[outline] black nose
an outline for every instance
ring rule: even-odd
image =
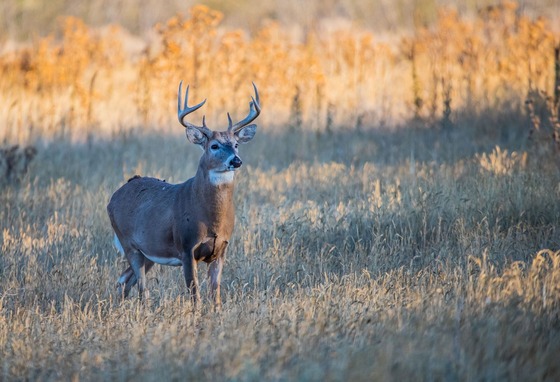
[[[237,168],[241,167],[242,163],[241,159],[237,156],[236,156],[231,160],[230,164],[235,168]]]

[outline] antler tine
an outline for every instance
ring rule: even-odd
[[[195,111],[205,104],[206,99],[196,105],[189,107],[188,102],[189,85],[187,85],[183,107],[181,110],[182,86],[182,80],[179,85],[178,94],[178,118],[180,123],[185,127],[193,127],[198,129],[210,138],[212,135],[212,131],[206,127],[204,116],[203,119],[203,126],[198,126],[193,124],[189,122],[184,121],[184,118],[189,114]]]
[[[255,95],[257,106],[260,113],[260,102],[258,90],[254,82],[252,82],[253,87],[255,91]]]
[[[228,118],[229,124],[228,131],[233,131],[234,133],[240,131],[241,129],[249,124],[257,118],[261,112],[260,101],[257,86],[252,82],[255,92],[255,97],[251,96],[251,100],[252,100],[249,104],[250,109],[248,115],[242,120],[233,125],[229,113],[228,114]]]

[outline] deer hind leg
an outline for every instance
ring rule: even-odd
[[[149,292],[147,288],[146,281],[146,270],[150,268],[153,263],[147,259],[144,256],[141,252],[136,250],[131,252],[127,256],[128,260],[133,271],[133,276],[130,277],[125,287],[125,295],[127,287],[129,292],[132,286],[137,283],[138,285],[139,297],[142,301],[143,298],[149,299]],[[152,263],[149,267],[148,266],[149,263]]]
[[[123,298],[127,298],[129,294],[131,289],[137,284],[137,278],[131,266],[129,266],[121,275],[117,281],[117,285],[118,295]],[[145,271],[146,275],[153,266],[155,263],[150,260],[146,259],[144,261]]]
[[[120,276],[117,282],[117,288],[118,294],[123,299],[128,297],[131,288],[137,281],[133,271],[131,267],[128,267]]]
[[[136,284],[137,280],[131,267],[128,267],[120,276],[117,282],[117,286],[118,295],[123,299],[128,297],[131,287]],[[118,251],[124,256],[126,256],[126,252],[121,243],[115,231],[114,238],[114,244]]]

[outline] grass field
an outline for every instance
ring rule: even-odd
[[[346,131],[322,135],[306,133],[259,133],[254,143],[243,147],[244,168],[237,178],[237,225],[224,273],[223,311],[215,314],[209,301],[196,313],[186,296],[182,273],[176,268],[158,266],[149,276],[152,304],[144,305],[133,298],[119,303],[114,286],[126,264],[113,247],[105,206],[111,193],[129,176],[139,172],[177,182],[193,175],[199,151],[185,142],[179,125],[176,136],[137,135],[83,145],[57,143],[41,149],[20,185],[6,185],[2,191],[2,255],[0,259],[0,365],[3,379],[171,379],[204,379],[399,380],[556,380],[560,375],[557,357],[560,347],[560,260],[558,231],[560,176],[556,167],[510,151],[492,149],[494,141],[463,126],[447,135],[424,129],[387,132],[373,129],[366,132]]]
[[[177,184],[194,175],[201,150],[187,143],[182,127],[174,120],[174,93],[179,79],[190,78],[189,69],[161,69],[168,50],[151,63],[122,56],[113,73],[93,54],[79,60],[75,51],[66,65],[82,70],[75,73],[58,71],[56,59],[64,59],[64,52],[44,53],[45,67],[22,67],[25,51],[1,58],[3,99],[1,133],[5,144],[33,145],[36,153],[24,171],[24,151],[2,152],[4,176],[0,184],[0,379],[5,380],[359,380],[467,380],[560,380],[560,162],[557,144],[560,127],[546,93],[553,94],[554,58],[539,57],[526,66],[503,60],[493,71],[460,71],[450,49],[443,49],[448,71],[430,83],[437,54],[396,56],[367,75],[371,56],[363,56],[353,70],[342,61],[329,61],[337,52],[314,54],[312,41],[298,46],[295,57],[263,56],[268,66],[253,66],[264,101],[261,124],[254,140],[239,151],[244,164],[236,179],[236,227],[225,265],[222,286],[223,309],[217,313],[206,299],[199,310],[192,308],[179,268],[156,266],[147,277],[152,300],[145,304],[133,297],[121,302],[115,288],[117,278],[127,265],[112,245],[112,233],[105,208],[111,193],[134,174],[155,176]],[[251,75],[233,98],[221,93],[219,80],[204,86],[205,72],[199,72],[197,99],[208,94],[214,126],[224,108],[240,115],[246,112]],[[314,78],[307,75],[300,90],[295,90],[296,79],[274,70],[274,61],[301,58],[301,69],[318,58],[324,59]],[[331,81],[352,78],[350,98],[340,94],[342,85],[320,102],[309,102],[305,97]],[[533,49],[552,48],[558,36],[535,23],[528,35],[543,33],[547,40]],[[244,50],[278,38],[264,34],[242,44]],[[487,23],[490,34],[511,21],[503,16]],[[150,88],[147,100],[139,92],[130,100],[120,96]],[[444,29],[437,36],[415,36],[430,46]],[[235,75],[226,81],[223,90],[238,86]],[[481,50],[474,63],[488,67]],[[359,40],[377,53],[380,44]],[[371,92],[378,77],[386,87]],[[49,52],[47,44],[28,47]],[[403,89],[389,86],[402,78]],[[502,84],[509,82],[511,92],[506,96]],[[146,75],[160,69],[161,79]],[[361,113],[350,108],[358,99]],[[392,99],[400,104],[383,109]],[[128,85],[144,79],[138,88]],[[19,113],[29,105],[30,115]],[[166,28],[176,28],[173,19]]]

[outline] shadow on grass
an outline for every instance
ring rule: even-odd
[[[387,128],[366,127],[359,129],[340,128],[332,131],[314,132],[279,127],[259,131],[254,141],[240,148],[240,155],[251,168],[261,171],[289,172],[294,163],[309,165],[335,162],[361,170],[367,162],[374,164],[376,173],[367,174],[373,178],[361,180],[360,190],[351,190],[356,184],[325,184],[321,190],[309,189],[302,201],[298,186],[312,188],[311,183],[293,186],[295,192],[272,193],[263,199],[256,195],[257,184],[246,190],[238,189],[238,198],[255,208],[290,211],[291,206],[301,202],[303,207],[282,223],[278,223],[272,214],[264,224],[249,220],[248,224],[262,224],[260,236],[265,236],[257,251],[269,252],[278,241],[286,257],[276,265],[285,268],[284,277],[297,279],[301,274],[301,265],[305,265],[308,272],[319,275],[326,271],[339,276],[362,270],[377,274],[405,267],[411,270],[427,268],[436,271],[443,264],[457,265],[464,269],[469,256],[481,256],[485,252],[490,260],[499,265],[518,260],[526,261],[539,249],[559,245],[555,227],[560,215],[554,193],[549,192],[559,177],[530,172],[510,177],[479,176],[478,168],[468,169],[462,177],[440,171],[438,166],[472,158],[476,153],[489,152],[497,145],[512,151],[527,148],[527,120],[521,113],[490,113],[465,117],[447,129],[426,126],[425,122],[415,121],[406,126]],[[178,127],[175,135],[128,133],[109,140],[93,139],[85,144],[73,144],[62,141],[42,146],[27,175],[27,187],[38,194],[65,192],[70,196],[49,208],[37,209],[39,197],[35,196],[8,211],[7,221],[16,221],[23,226],[47,226],[54,213],[72,221],[89,220],[81,229],[87,228],[99,240],[107,240],[102,244],[88,244],[85,251],[101,255],[100,261],[108,260],[110,243],[110,230],[104,208],[112,192],[134,174],[158,177],[173,183],[182,182],[195,174],[201,150],[186,141],[182,128]],[[373,189],[370,183],[380,180],[382,197],[391,192],[400,193],[402,200],[397,205],[366,209]],[[315,203],[312,211],[327,217],[334,213],[338,205],[363,208],[343,214],[341,219],[321,226],[311,223],[305,202]],[[385,174],[387,168],[406,167],[412,163],[427,164],[434,173],[421,179],[411,174]],[[246,238],[245,228],[238,228],[236,234]],[[241,216],[237,226],[247,224]]]
[[[281,126],[260,127],[253,142],[239,149],[244,162],[263,169],[283,169],[295,162],[334,162],[358,166],[370,161],[378,165],[398,165],[406,161],[452,163],[472,156],[476,153],[489,152],[497,145],[511,151],[524,149],[528,146],[529,120],[523,113],[512,111],[497,112],[489,110],[478,114],[458,113],[457,122],[444,128],[437,122],[411,121],[401,126],[385,127],[370,125],[359,129],[341,127],[328,131],[307,131],[304,126],[300,129]],[[40,154],[35,163],[38,178],[66,177],[85,179],[103,170],[106,175],[127,172],[131,174],[137,168],[147,175],[149,170],[165,172],[177,182],[194,175],[200,153],[199,149],[187,141],[181,127],[177,126],[176,131],[166,134],[143,128],[133,129],[110,140],[93,138],[86,144],[72,144],[63,140],[45,145],[38,142]],[[52,163],[51,168],[37,167],[37,161]]]

